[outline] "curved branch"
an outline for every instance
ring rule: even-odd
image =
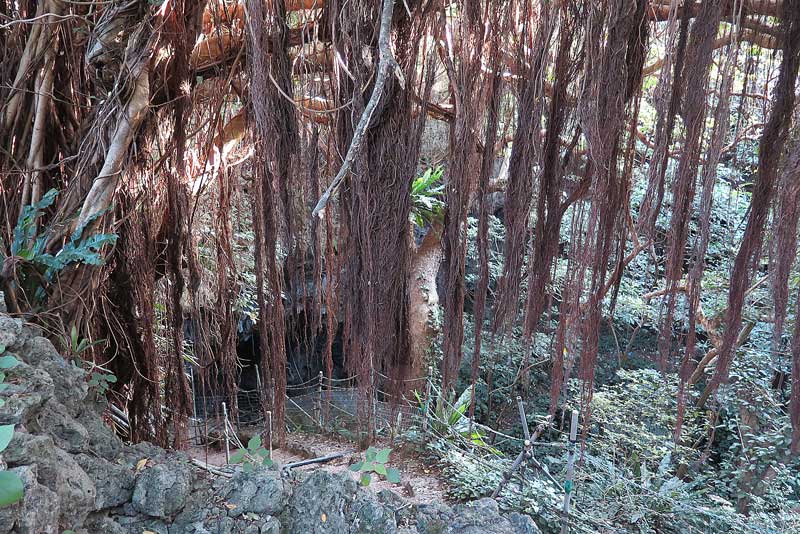
[[[403,83],[402,76],[399,66],[391,53],[389,41],[391,29],[391,24],[393,12],[394,0],[383,0],[379,38],[378,42],[379,50],[379,62],[377,78],[370,98],[362,114],[339,172],[320,198],[312,212],[312,218],[322,215],[323,211],[331,197],[337,192],[347,174],[349,173],[353,163],[360,153],[363,140],[369,123],[382,95],[390,70],[393,69]]]

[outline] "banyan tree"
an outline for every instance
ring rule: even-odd
[[[39,0],[0,0],[0,210],[3,296],[9,312],[35,320],[57,341],[76,337],[94,342],[78,356],[113,371],[117,379],[109,398],[128,413],[134,439],[184,446],[192,400],[185,364],[190,357],[200,374],[193,378],[229,396],[235,388],[237,326],[243,309],[257,320],[264,408],[275,414],[277,438],[282,439],[288,345],[322,341],[322,366],[332,375],[334,338],[340,330],[345,367],[367,399],[381,388],[398,397],[407,392],[407,379],[427,375],[431,339],[441,334],[442,360],[435,360],[445,394],[455,386],[462,360],[469,358],[472,382],[492,379],[481,363],[482,347],[519,327],[527,343],[544,328],[551,337],[551,412],[558,411],[567,379],[579,378],[587,418],[598,360],[600,328],[614,309],[623,274],[636,257],[653,258],[653,295],[663,300],[658,337],[659,367],[681,375],[677,440],[687,401],[703,405],[728,381],[731,364],[748,332],[742,313],[752,286],[766,273],[774,301],[774,351],[785,350],[784,329],[791,325],[791,414],[795,452],[800,444],[800,328],[786,320],[800,304],[788,281],[796,258],[800,167],[796,98],[800,49],[799,0],[347,0]],[[717,164],[744,136],[757,136],[759,147],[745,231],[730,276],[727,307],[721,317],[707,317],[700,306]],[[444,130],[442,190],[420,202],[415,180],[429,163],[424,157],[434,129]],[[504,260],[497,285],[489,288],[488,224],[495,192],[503,192]],[[477,218],[478,277],[474,287],[465,284],[469,214]],[[469,299],[476,322],[471,354],[465,354],[464,302]],[[646,192],[635,210],[630,193],[639,184]],[[441,327],[430,324],[431,310],[442,304]],[[700,330],[713,342],[706,352],[697,347]],[[370,403],[364,402],[360,414],[369,429]],[[519,368],[520,384],[528,383],[530,366]],[[764,120],[749,120],[757,107]],[[656,223],[666,217],[667,233]]]

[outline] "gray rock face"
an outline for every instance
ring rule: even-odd
[[[55,448],[45,457],[36,459],[39,472],[38,481],[55,492],[61,505],[60,523],[76,528],[81,527],[87,515],[93,508],[95,503],[96,491],[95,487],[91,480],[72,457],[61,449]]]
[[[519,514],[515,514],[513,521],[509,518],[500,514],[497,503],[493,499],[485,498],[470,503],[454,506],[452,522],[444,532],[451,534],[522,534],[537,533],[538,529],[530,518],[526,516],[529,522],[525,522]]]
[[[438,503],[431,503],[433,504],[420,505],[416,507],[416,514],[417,520],[416,527],[419,534],[441,534],[446,532],[453,518],[453,512],[448,506]]]
[[[0,315],[0,346],[4,347],[8,350],[12,350],[16,347],[18,339],[23,329],[23,323],[21,319],[17,319],[4,315]]]
[[[134,509],[138,512],[151,517],[164,518],[170,517],[180,511],[186,503],[187,498],[192,489],[193,475],[188,465],[178,463],[173,465],[161,464],[147,469],[139,475],[133,492],[132,503]]]
[[[100,458],[84,454],[76,455],[76,460],[95,485],[96,491],[94,510],[102,510],[123,505],[132,499],[135,482],[132,470],[126,466],[112,463]]]
[[[102,420],[98,414],[89,409],[84,409],[77,417],[77,421],[88,431],[88,437],[87,450],[91,453],[109,461],[115,460],[124,449],[124,445],[122,441]]]
[[[315,471],[308,476],[295,490],[289,502],[287,524],[288,532],[292,534],[313,534],[329,532],[339,532],[344,533],[349,531],[348,513],[357,489],[356,483],[348,477],[334,475],[324,471]]]
[[[57,400],[72,409],[76,409],[87,395],[88,386],[85,380],[85,371],[66,361],[57,351],[50,341],[43,337],[35,336],[25,342],[24,347],[25,355],[24,359],[27,363],[44,371],[51,377],[54,385],[54,394]]]
[[[25,466],[13,470],[23,481],[25,500],[10,507],[0,508],[0,533],[14,532],[20,534],[58,534],[59,504],[57,495],[46,487],[41,485],[37,481],[37,471],[35,467]]]
[[[374,494],[359,489],[355,482],[347,476],[320,470],[311,473],[295,489],[284,514],[288,533],[295,534],[338,533],[369,534],[395,534],[398,529],[393,509],[379,501]]]
[[[397,530],[397,524],[394,512],[393,510],[376,500],[374,495],[364,492],[360,492],[356,498],[351,508],[352,518],[351,523],[350,532],[361,534],[396,534]]]
[[[88,430],[71,416],[64,405],[54,399],[50,399],[43,405],[36,418],[32,419],[28,425],[32,431],[45,434],[51,436],[57,446],[71,453],[86,452],[89,439]]]
[[[237,517],[247,513],[278,515],[282,512],[288,500],[288,493],[278,473],[271,471],[260,470],[252,473],[238,473],[226,484],[223,494],[227,503],[235,507],[228,513],[232,517]]]
[[[542,532],[530,516],[514,512],[507,515],[509,521],[515,530],[514,529],[515,534],[539,534]]]
[[[54,394],[54,385],[52,379],[46,372],[21,362],[19,365],[5,371],[7,376],[4,385],[8,386],[0,394],[5,403],[0,409],[0,424],[26,424]]]
[[[57,497],[52,508],[58,510],[60,502],[60,522],[80,528],[87,515],[94,507],[96,492],[93,482],[81,468],[72,456],[56,446],[50,436],[35,436],[22,432],[16,432],[4,454],[4,460],[11,466],[22,466],[35,465],[37,483],[52,491]],[[26,507],[29,497],[27,492],[23,502]]]

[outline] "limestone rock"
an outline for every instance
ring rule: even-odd
[[[356,482],[344,475],[335,475],[322,470],[311,472],[294,491],[286,511],[287,521],[287,533],[295,534],[345,533],[349,531],[350,524],[348,516],[349,510],[357,490]]]
[[[507,514],[508,519],[513,526],[515,534],[541,534],[541,530],[539,528],[530,516],[514,512]]]
[[[109,462],[104,459],[84,454],[76,455],[76,460],[95,485],[96,491],[94,510],[102,510],[118,506],[130,501],[133,495],[135,482],[132,470],[127,466]]]
[[[419,505],[415,507],[417,522],[416,527],[419,534],[442,534],[446,532],[453,518],[453,512],[451,508],[445,505],[437,503]]]
[[[35,458],[39,473],[38,479],[40,483],[46,486],[57,494],[61,507],[60,522],[74,528],[80,528],[89,512],[93,510],[96,496],[96,490],[92,481],[76,462],[71,455],[58,448],[54,448],[41,458]]]
[[[283,482],[278,474],[272,471],[258,470],[251,473],[238,472],[226,485],[223,494],[226,502],[236,507],[227,513],[232,517],[237,517],[247,513],[274,515],[280,514],[288,501],[288,494]]]
[[[54,385],[50,376],[45,372],[22,362],[18,365],[5,371],[6,379],[4,383],[6,387],[0,393],[0,397],[6,402],[0,409],[0,424],[16,424],[25,423],[37,414],[43,405],[54,395]]]
[[[87,534],[101,533],[106,534],[127,534],[126,530],[119,524],[115,521],[108,517],[103,515],[95,515],[97,516],[87,518],[85,525],[85,530]]]
[[[0,315],[0,346],[3,346],[7,350],[13,350],[17,345],[17,341],[22,331],[23,323],[21,319],[12,318],[4,315]]]
[[[89,452],[110,461],[115,460],[124,449],[123,442],[103,421],[97,413],[85,406],[83,410],[77,417],[77,421],[88,431],[88,439],[87,448]]]
[[[397,524],[393,510],[377,501],[374,495],[371,492],[364,491],[359,492],[352,506],[352,516],[350,532],[360,534],[396,534],[397,530]]]
[[[396,534],[397,528],[394,510],[380,502],[374,494],[365,490],[360,490],[351,478],[342,474],[334,474],[321,469],[307,476],[294,491],[284,515],[287,525],[287,531],[291,534],[342,533],[363,534]]]
[[[0,508],[0,533],[4,534],[10,532],[17,534],[58,534],[59,505],[57,496],[48,488],[38,483],[37,478],[37,470],[35,466],[24,466],[12,470],[23,480],[24,494],[22,501],[9,507]]]
[[[57,446],[71,453],[86,452],[89,439],[87,429],[72,417],[65,406],[54,399],[50,399],[41,409],[39,413],[28,425],[31,430],[51,436]]]
[[[166,518],[175,514],[183,508],[192,489],[193,476],[190,467],[181,463],[160,464],[143,471],[137,479],[132,499],[133,508],[138,512],[151,517]]]
[[[37,336],[25,342],[25,360],[28,364],[39,368],[48,373],[54,384],[54,394],[59,401],[76,409],[87,395],[88,386],[85,380],[85,371],[71,363],[67,362],[58,352],[49,340],[43,337]]]
[[[454,507],[452,522],[445,531],[448,534],[526,534],[538,532],[538,529],[530,531],[531,525],[521,521],[519,517],[515,517],[515,523],[500,514],[497,503],[493,499],[485,498],[476,501]]]

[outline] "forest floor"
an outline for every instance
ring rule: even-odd
[[[271,457],[278,465],[340,453],[345,455],[328,462],[307,465],[293,468],[297,470],[310,471],[322,469],[332,472],[348,474],[353,480],[358,481],[361,475],[348,469],[351,464],[364,458],[355,444],[343,438],[303,432],[292,432],[287,435],[287,443],[284,448],[274,449]],[[398,485],[392,484],[380,477],[373,475],[368,488],[376,493],[384,489],[389,489],[403,496],[406,501],[417,504],[436,502],[449,502],[439,470],[420,461],[418,453],[411,448],[394,446],[388,465],[400,470],[402,482]],[[211,465],[222,466],[226,463],[225,451],[210,447],[206,450],[203,446],[191,448],[189,452],[191,456]],[[377,442],[374,447],[381,448],[392,446],[388,443]]]

